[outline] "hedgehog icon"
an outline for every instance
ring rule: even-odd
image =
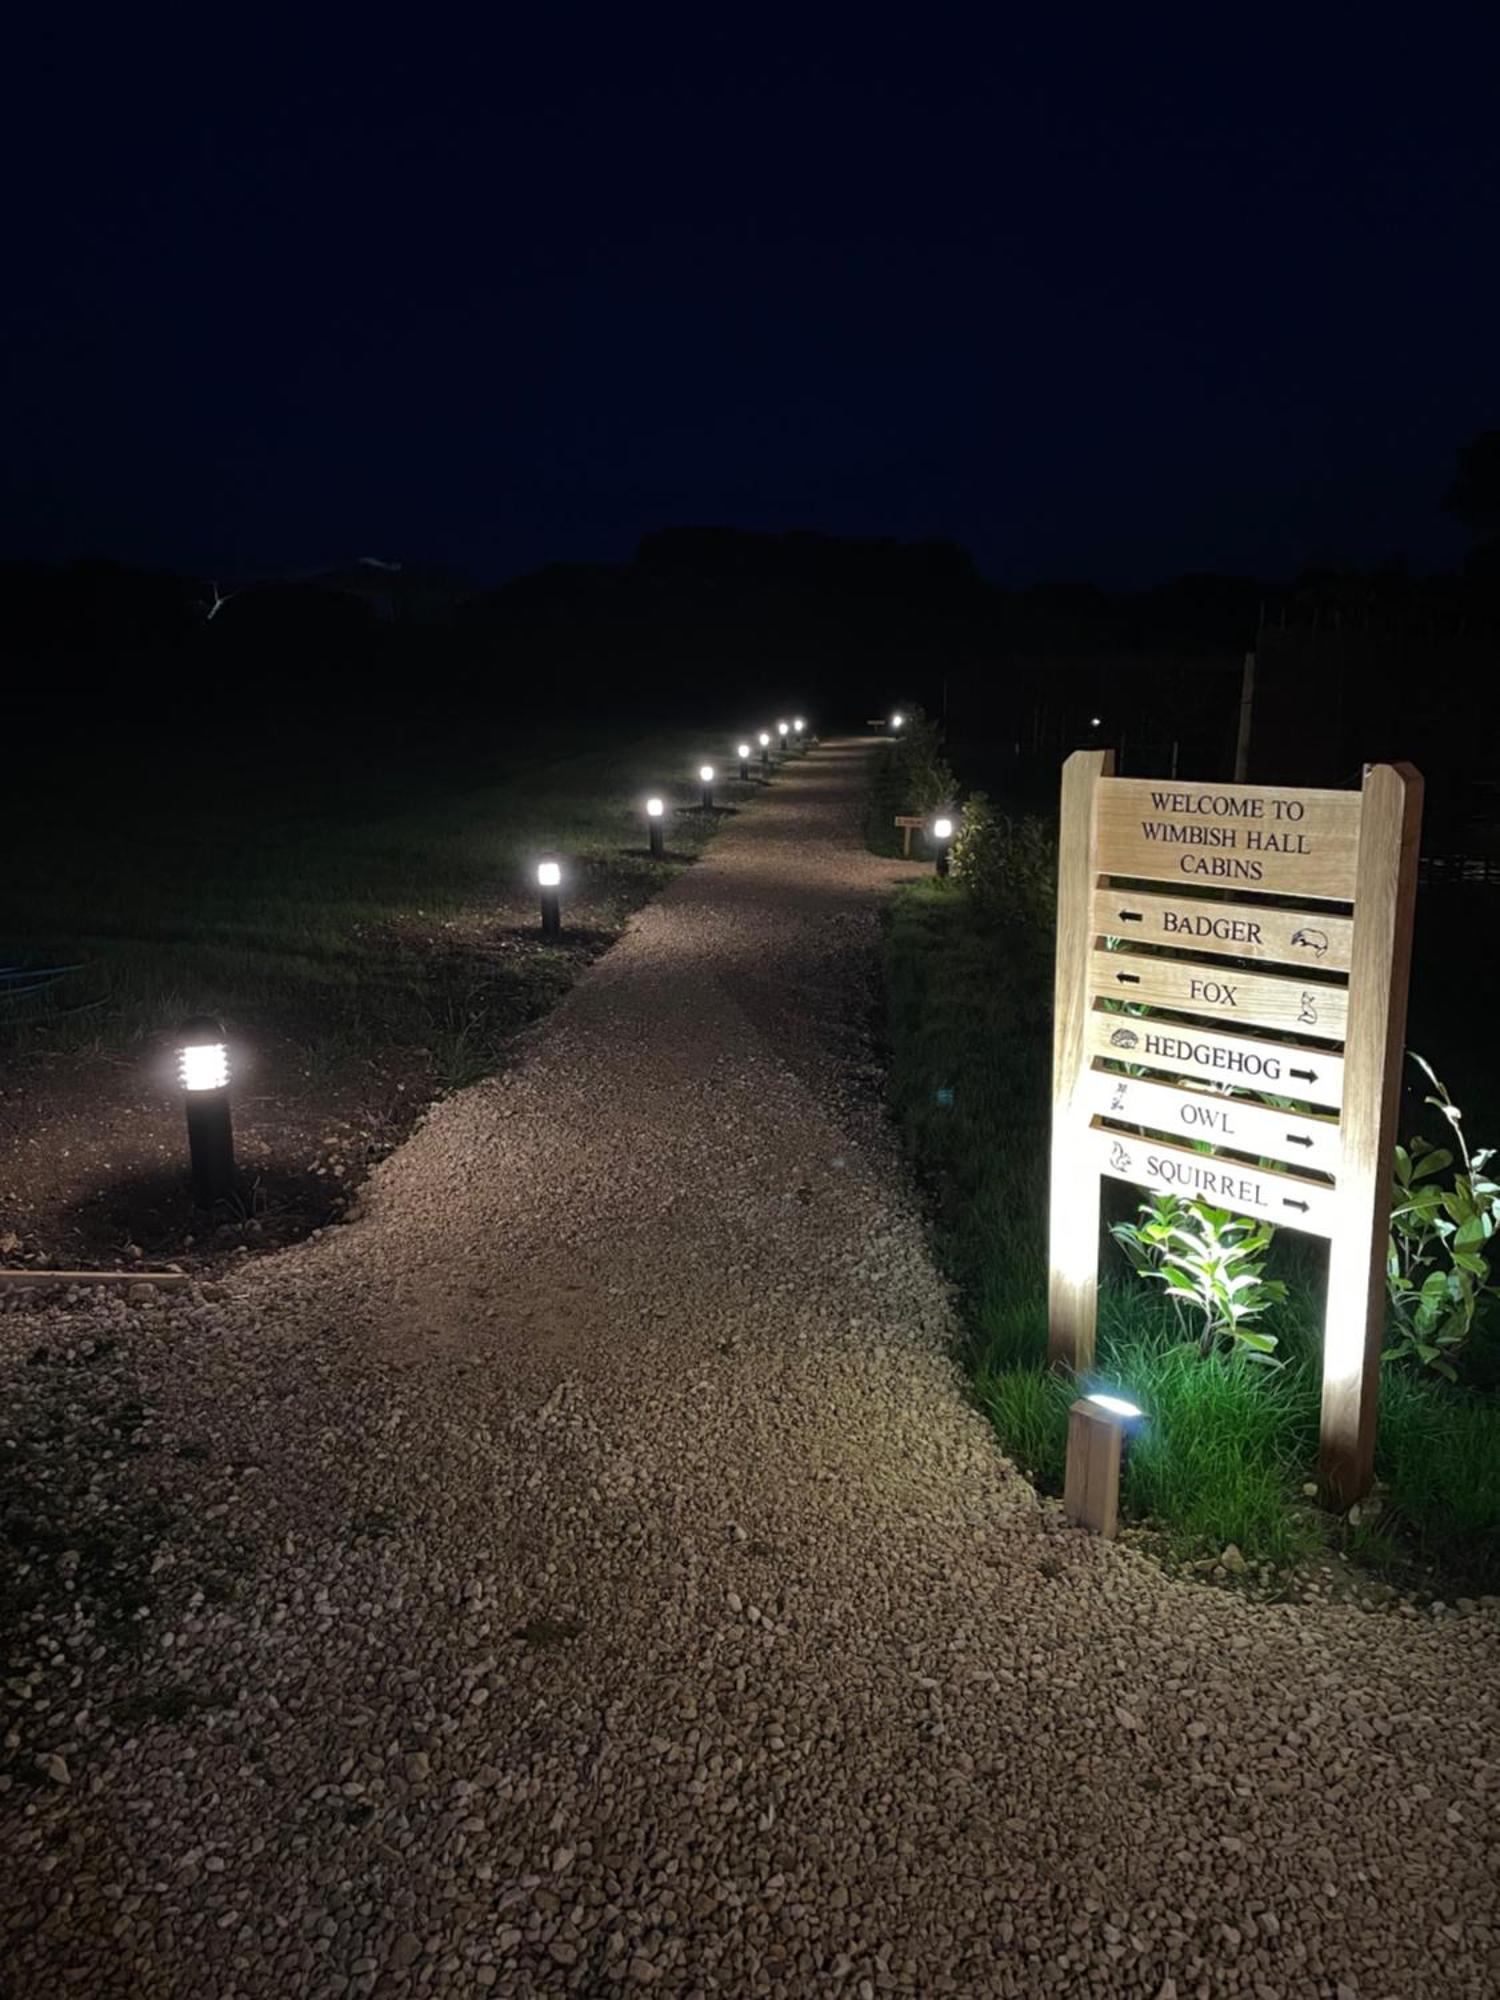
[[[1134,1030],[1121,1026],[1112,1032],[1109,1039],[1112,1046],[1124,1049],[1135,1049],[1139,1043],[1139,1036]]]
[[[1307,949],[1320,959],[1326,952],[1329,942],[1326,933],[1314,928],[1300,928],[1294,932],[1291,941],[1292,945]]]

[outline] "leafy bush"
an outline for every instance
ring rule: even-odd
[[[1056,918],[1056,828],[1037,818],[1014,818],[998,813],[985,792],[974,792],[966,802],[951,853],[952,876],[962,884],[977,912],[991,921],[1020,922],[1039,929],[1050,929]]]
[[[913,813],[932,814],[953,803],[957,780],[942,753],[942,732],[940,726],[918,708],[910,712],[893,751],[900,775],[904,810]]]
[[[1415,1136],[1406,1147],[1397,1146],[1387,1272],[1392,1321],[1385,1359],[1414,1359],[1450,1381],[1457,1380],[1454,1359],[1469,1338],[1483,1302],[1497,1290],[1485,1252],[1500,1220],[1500,1186],[1484,1172],[1494,1149],[1482,1147],[1471,1154],[1461,1125],[1461,1113],[1428,1063],[1414,1052],[1412,1057],[1434,1087],[1423,1101],[1443,1114],[1463,1163],[1446,1186],[1441,1178],[1454,1166],[1454,1151]]]
[[[1251,1325],[1270,1305],[1286,1300],[1286,1284],[1264,1277],[1265,1257],[1275,1232],[1272,1226],[1193,1199],[1183,1200],[1163,1193],[1140,1204],[1143,1221],[1114,1223],[1111,1232],[1139,1274],[1162,1282],[1179,1317],[1196,1318],[1200,1356],[1206,1357],[1223,1342],[1256,1361],[1271,1362],[1277,1342],[1275,1336]]]

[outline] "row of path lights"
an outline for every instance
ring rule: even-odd
[[[229,1052],[223,1024],[211,1017],[200,1016],[185,1022],[178,1036],[177,1068],[185,1106],[191,1175],[195,1204],[208,1209],[234,1194],[236,1179],[231,1111]],[[554,938],[561,933],[562,864],[553,856],[542,856],[536,864],[541,936]],[[650,857],[664,859],[663,825],[667,806],[661,795],[651,795],[645,802]],[[706,761],[698,769],[703,813],[712,814],[716,768]],[[740,741],[736,750],[740,779],[750,779],[751,742]],[[792,730],[800,740],[805,724],[800,716],[791,724],[777,723],[783,751]],[[764,730],[758,733],[762,767],[770,769],[772,737]]]

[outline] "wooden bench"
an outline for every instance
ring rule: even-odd
[[[903,856],[909,859],[911,851],[911,839],[913,831],[925,826],[926,820],[924,815],[896,815],[894,821],[895,826],[901,829],[903,837]]]

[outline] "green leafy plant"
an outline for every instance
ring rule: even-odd
[[[1500,1221],[1500,1185],[1486,1173],[1494,1148],[1469,1149],[1462,1127],[1461,1112],[1429,1064],[1413,1051],[1411,1057],[1434,1088],[1423,1101],[1441,1113],[1451,1133],[1452,1147],[1438,1146],[1419,1136],[1395,1150],[1395,1178],[1386,1267],[1392,1324],[1384,1357],[1387,1361],[1413,1360],[1452,1382],[1458,1378],[1454,1360],[1470,1336],[1483,1303],[1497,1288],[1485,1253]]]
[[[1056,828],[1040,819],[1002,815],[984,791],[974,791],[966,801],[951,851],[953,877],[963,885],[974,908],[987,919],[1028,924],[1043,933],[1051,930],[1056,914]]]
[[[1200,1355],[1206,1357],[1222,1344],[1258,1362],[1273,1365],[1277,1338],[1253,1324],[1269,1306],[1286,1298],[1285,1284],[1264,1277],[1266,1253],[1275,1233],[1272,1226],[1201,1202],[1162,1194],[1140,1204],[1141,1222],[1113,1224],[1112,1233],[1139,1274],[1162,1282],[1178,1314],[1189,1323],[1195,1320]]]

